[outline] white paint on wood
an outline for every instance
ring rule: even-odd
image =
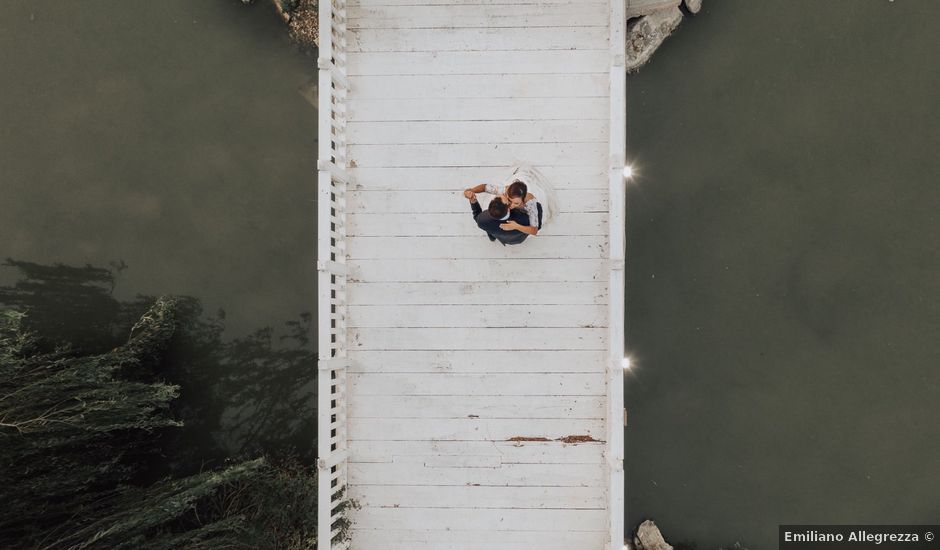
[[[598,235],[580,236],[541,235],[529,237],[524,246],[512,247],[495,245],[486,239],[472,239],[425,234],[413,237],[356,236],[347,238],[347,252],[349,261],[362,259],[377,260],[390,260],[403,258],[416,259],[431,259],[440,262],[461,259],[596,259],[607,254],[607,237]],[[542,268],[551,269],[553,265],[546,263]]]
[[[500,166],[403,167],[358,167],[354,170],[356,175],[356,182],[353,188],[357,190],[384,191],[430,190],[454,192],[458,197],[465,188],[482,183],[502,184],[508,176],[509,164]],[[538,167],[544,176],[554,183],[555,188],[561,190],[599,190],[607,194],[609,170],[606,166],[562,166],[548,164]],[[384,213],[380,210],[371,213]]]
[[[513,464],[542,464],[549,465],[590,464],[603,465],[603,443],[568,443],[553,441],[437,441],[430,440],[420,441],[396,441],[354,440],[350,443],[350,463],[417,463],[422,464],[431,457],[448,456],[456,457],[469,455],[497,457],[502,465]]]
[[[605,467],[601,464],[533,464],[525,463],[504,464],[496,468],[428,467],[423,462],[394,462],[390,463],[350,462],[348,467],[350,478],[357,485],[447,486],[557,487],[593,487],[602,492],[605,481]]]
[[[349,52],[402,51],[462,51],[485,50],[535,50],[602,49],[608,47],[607,34],[602,27],[573,27],[560,34],[556,27],[519,27],[393,29],[389,28],[365,28],[353,29],[350,33]]]
[[[368,145],[350,146],[349,157],[357,166],[461,166],[467,163],[469,159],[479,159],[478,164],[484,166],[504,166],[512,163],[514,159],[531,158],[533,163],[552,161],[561,166],[582,166],[586,163],[596,163],[607,158],[603,148],[593,143],[520,143],[498,144],[470,143],[439,143],[441,144],[390,145]]]
[[[606,326],[607,308],[596,305],[585,305],[577,307],[533,303],[523,307],[504,307],[500,305],[433,305],[395,306],[353,305],[348,308],[349,319],[346,324],[351,327],[394,327],[398,328],[439,327],[504,327],[523,326],[532,328],[545,327],[593,327],[598,328]]]
[[[467,282],[490,281],[495,277],[503,276],[516,282],[591,282],[603,280],[607,261],[594,259],[574,259],[552,260],[548,258],[525,258],[514,260],[500,256],[496,258],[460,259],[449,259],[445,261],[430,259],[407,260],[403,259],[349,260],[350,281],[395,282]],[[531,290],[513,298],[521,304],[534,302]],[[539,298],[538,303],[549,304],[555,297]],[[482,303],[488,303],[489,298],[481,296]],[[486,294],[484,289],[480,294]]]
[[[409,396],[405,398],[398,396],[372,396],[368,399],[350,402],[349,418],[410,418],[423,419],[438,418],[461,419],[490,419],[494,418],[509,419],[517,418],[538,419],[604,419],[606,415],[606,399],[600,396]]]
[[[607,0],[347,0],[348,6],[360,6],[364,7],[375,6],[418,6],[437,5],[441,6],[452,5],[471,5],[475,6],[498,5],[503,5],[510,3],[517,5],[534,4],[540,5],[555,4],[586,4],[593,3],[607,5]]]
[[[467,200],[463,198],[462,191],[424,191],[416,190],[386,191],[360,190],[348,192],[347,205],[349,213],[365,213],[374,212],[422,214],[427,211],[442,213],[462,212],[466,214],[467,223],[473,223],[471,209]],[[583,192],[579,190],[569,190],[563,188],[557,191],[558,202],[565,205],[565,209],[561,212],[560,217],[569,212],[606,212],[608,207],[608,194],[604,192]]]
[[[624,520],[625,494],[623,463],[624,459],[623,392],[624,379],[621,365],[624,355],[624,311],[625,305],[623,264],[625,256],[625,185],[620,172],[626,164],[626,73],[624,68],[626,31],[626,0],[610,0],[610,51],[611,57],[610,80],[610,246],[608,251],[610,260],[610,287],[608,348],[609,352],[607,384],[607,422],[606,479],[608,498],[607,522],[608,532],[607,548],[619,548],[625,537]]]
[[[349,122],[378,121],[470,121],[531,120],[606,120],[608,102],[607,98],[589,97],[554,98],[541,98],[537,101],[527,98],[503,97],[485,98],[450,98],[362,99],[351,102],[347,114]],[[593,164],[590,159],[580,164]],[[533,159],[533,162],[545,162],[540,159]]]
[[[397,351],[382,350],[378,351],[361,351],[351,350],[349,372],[394,373],[460,373],[464,374],[496,372],[503,373],[539,373],[543,375],[562,373],[592,373],[604,375],[606,370],[607,351],[589,350],[577,350],[527,351],[525,360],[521,361],[511,355],[499,350],[481,350],[470,352],[449,350]]]
[[[555,373],[548,375],[541,373],[506,373],[492,372],[483,374],[429,373],[390,373],[350,372],[348,376],[349,394],[363,398],[376,395],[399,396],[424,395],[455,396],[605,396],[606,384],[604,378],[593,373]]]
[[[508,508],[563,509],[568,508],[591,509],[605,509],[605,501],[602,494],[590,488],[580,487],[448,487],[419,486],[415,487],[386,486],[358,486],[351,489],[350,495],[365,506],[375,507],[424,508]],[[498,457],[486,457],[490,459],[498,459]]]
[[[348,329],[349,349],[364,350],[466,350],[503,349],[510,353],[521,353],[530,350],[564,350],[569,349],[606,350],[608,331],[602,328],[539,328],[519,327],[499,328],[495,327],[477,328],[381,328],[361,327]]]
[[[594,50],[518,51],[477,51],[429,52],[362,52],[349,54],[347,71],[350,76],[367,75],[433,75],[456,74],[470,75],[559,73],[561,67],[578,74],[607,72],[608,68],[607,49]]]
[[[398,441],[427,440],[454,440],[458,441],[477,440],[487,441],[498,440],[508,440],[514,437],[544,438],[554,440],[570,436],[588,436],[597,440],[603,440],[605,425],[604,419],[565,419],[553,418],[549,419],[529,418],[478,418],[436,419],[432,421],[422,418],[364,418],[352,417],[348,419],[350,441],[359,440],[394,440]]]
[[[350,511],[354,549],[454,550],[611,549],[622,519],[622,436],[612,424],[611,415],[623,407],[612,357],[622,352],[623,195],[612,177],[623,161],[621,53],[623,0],[350,0],[331,3],[346,12],[350,29],[338,37],[324,80],[342,84],[323,92],[332,108],[321,111],[321,135],[332,134],[336,149],[321,139],[320,161],[336,160],[322,178],[348,180],[348,191],[320,199],[320,208],[337,208],[320,222],[335,224],[335,242],[321,241],[337,257],[320,276],[331,291],[321,297],[320,321],[333,318],[340,326],[325,333],[338,339],[326,349],[344,353],[343,378],[329,385],[343,403],[337,407],[335,442],[346,447],[349,456],[332,455],[339,468],[329,476],[346,483],[364,508]],[[482,183],[502,183],[510,165],[521,160],[536,165],[557,188],[561,214],[537,236],[514,248],[490,243],[474,225],[463,189]]]
[[[606,304],[608,299],[607,282],[572,284],[568,282],[525,282],[488,280],[483,282],[420,282],[414,283],[350,282],[347,291],[349,302],[357,304],[392,305],[448,304],[489,304],[522,305],[531,303],[531,295],[540,295],[539,304]]]
[[[363,550],[556,550],[592,550],[605,548],[606,531],[585,531],[567,532],[553,531],[537,532],[527,531],[459,530],[438,530],[425,528],[413,530],[395,529],[358,529],[353,527],[353,535],[359,548]]]
[[[437,145],[472,144],[500,145],[507,144],[537,144],[594,143],[597,149],[603,150],[608,138],[609,122],[603,119],[588,119],[556,120],[547,118],[536,120],[479,120],[411,121],[382,120],[374,121],[351,121],[346,132],[357,148],[366,145],[392,145],[433,144]]]
[[[606,511],[597,509],[516,509],[480,508],[470,511],[460,508],[418,508],[364,507],[356,513],[357,527],[364,529],[391,529],[395,528],[416,529],[432,524],[442,529],[461,530],[527,531],[532,532],[559,531],[563,532],[596,531],[606,526]]]
[[[423,214],[417,224],[413,214],[399,213],[367,213],[349,214],[347,218],[349,232],[360,237],[399,237],[429,235],[455,237],[479,237],[481,233],[474,223],[467,223],[468,213],[432,213]],[[608,223],[607,214],[600,212],[577,213],[569,212],[559,217],[540,231],[540,236],[606,236],[608,232]]]
[[[572,73],[516,74],[508,73],[475,75],[457,74],[431,75],[359,75],[356,79],[357,86],[354,99],[385,99],[462,97],[467,98],[494,97],[546,98],[559,97],[607,97],[609,72],[573,74]]]
[[[523,27],[553,27],[604,26],[608,24],[607,6],[603,3],[587,2],[583,3],[532,4],[470,5],[379,6],[349,7],[349,29],[373,28],[411,29],[449,27],[458,28],[479,27],[484,28]]]

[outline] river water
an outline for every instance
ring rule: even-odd
[[[637,364],[627,381],[627,523],[631,528],[647,517],[654,518],[671,541],[694,541],[702,549],[740,541],[751,548],[775,548],[778,523],[931,523],[940,518],[940,219],[940,109],[937,105],[940,3],[875,0],[853,2],[706,0],[703,12],[685,22],[637,75],[628,77],[628,149],[641,176],[628,189],[627,345]]]
[[[710,0],[701,14],[686,22],[641,72],[628,78],[628,139],[640,176],[629,189],[627,342],[637,365],[627,382],[627,525],[653,516],[672,541],[695,541],[702,549],[739,540],[754,548],[774,548],[777,523],[917,523],[940,517],[939,272],[938,112],[937,107],[940,4],[924,2],[761,2]],[[50,299],[33,305],[50,317],[86,327],[91,312],[160,293],[194,296],[209,317],[183,356],[208,387],[195,400],[214,404],[190,413],[196,425],[187,447],[199,446],[196,459],[240,452],[249,440],[312,441],[312,426],[295,420],[312,414],[310,376],[309,314],[314,307],[316,110],[307,100],[316,82],[313,62],[293,49],[266,2],[249,8],[237,0],[140,2],[6,2],[0,16],[0,198],[0,255],[22,263],[0,268],[0,283],[9,290],[15,282],[38,284]],[[37,298],[28,285],[11,294],[26,303]],[[104,268],[104,277],[81,270],[87,264]]]
[[[316,86],[316,62],[294,49],[269,1],[248,7],[238,0],[70,2],[49,0],[5,2],[0,14],[0,198],[0,257],[35,264],[0,267],[0,283],[16,300],[67,333],[108,326],[126,339],[126,320],[110,313],[140,295],[174,294],[195,297],[205,313],[198,338],[183,355],[199,381],[200,395],[183,395],[203,407],[194,415],[194,444],[219,437],[208,453],[226,455],[241,451],[253,440],[285,438],[289,431],[301,445],[314,441],[313,422],[295,423],[313,404],[311,349],[309,313],[315,311],[315,190],[317,111],[307,99]],[[86,271],[67,269],[91,264],[111,273],[96,279]],[[291,394],[307,408],[284,411]],[[265,388],[248,395],[240,393],[253,386]],[[22,292],[9,290],[18,281]],[[281,432],[266,430],[279,423]]]

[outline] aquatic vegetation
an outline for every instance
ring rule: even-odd
[[[149,482],[147,478],[154,462],[167,461],[164,434],[179,429],[182,423],[171,414],[171,403],[179,397],[180,387],[160,380],[156,369],[179,325],[179,299],[165,297],[157,299],[135,324],[126,343],[102,354],[83,354],[64,344],[46,352],[39,336],[25,328],[26,314],[9,309],[0,313],[0,457],[6,466],[0,475],[6,512],[0,520],[0,546],[23,548],[314,548],[316,526],[316,478],[314,470],[293,456],[233,461],[211,470]]]

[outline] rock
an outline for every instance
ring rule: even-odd
[[[627,19],[648,15],[658,11],[667,10],[674,7],[678,7],[682,2],[682,0],[626,0],[625,13]]]
[[[690,13],[694,14],[698,13],[701,9],[702,5],[702,0],[683,0],[686,8]]]
[[[670,34],[677,28],[683,17],[682,11],[676,6],[669,9],[658,11],[640,18],[628,26],[626,41],[626,52],[625,67],[628,72],[634,72],[641,66],[647,62],[655,51]]]
[[[634,536],[634,545],[637,550],[673,550],[672,546],[666,543],[660,531],[652,520],[645,520],[637,529]]]

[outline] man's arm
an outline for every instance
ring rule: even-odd
[[[477,216],[482,212],[482,208],[479,204],[477,200],[475,195],[472,195],[469,200],[470,200],[470,204],[473,218],[476,221]]]
[[[501,224],[500,228],[506,231],[518,231],[532,235],[538,235],[538,228],[532,226],[522,225],[514,221],[508,221],[508,222]]]

